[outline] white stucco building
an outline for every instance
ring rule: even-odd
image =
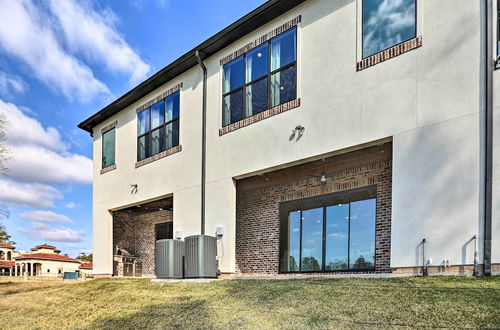
[[[383,0],[271,0],[193,49],[79,125],[94,137],[93,225],[94,274],[102,276],[117,275],[119,266],[114,256],[123,249],[135,258],[129,276],[154,276],[154,241],[163,238],[181,238],[202,233],[214,236],[218,228],[223,233],[218,238],[218,264],[221,275],[357,272],[421,274],[424,264],[430,273],[471,274],[476,259],[478,273],[500,272],[500,183],[500,154],[492,147],[499,144],[500,75],[495,71],[497,4],[490,0],[402,0],[390,6]]]

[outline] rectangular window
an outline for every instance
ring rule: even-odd
[[[416,0],[402,0],[398,1],[378,0],[362,0],[362,49],[363,59],[389,48],[416,37]]]
[[[173,222],[163,222],[165,223],[161,223],[155,224],[155,234],[156,240],[168,239],[172,239],[173,237]]]
[[[296,86],[296,55],[297,51],[296,28],[294,27],[226,64],[223,69],[223,126],[239,121],[273,107],[295,99],[297,95]]]
[[[370,188],[326,195],[308,199],[283,203],[280,207],[281,224],[280,249],[280,272],[305,272],[363,270],[373,270],[375,266],[375,236],[376,214],[376,191],[374,186]]]
[[[137,155],[138,161],[142,160],[179,145],[180,97],[180,92],[177,91],[166,98],[154,104],[150,107],[138,113],[138,136]]]
[[[102,137],[102,168],[105,168],[115,164],[115,139],[116,129],[114,128],[104,133]]]

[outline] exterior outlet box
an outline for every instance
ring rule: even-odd
[[[217,266],[216,255],[217,247],[216,238],[208,235],[193,235],[185,238],[185,278],[217,278]]]
[[[223,235],[223,227],[217,227],[216,230],[216,237],[222,237]]]
[[[176,231],[174,237],[174,238],[178,240],[182,239],[182,233],[180,231]]]
[[[180,279],[184,277],[184,268],[185,246],[185,242],[180,240],[170,239],[164,239],[156,241],[156,274],[157,278],[166,279]]]

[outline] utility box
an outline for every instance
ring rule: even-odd
[[[164,239],[156,241],[156,277],[166,279],[170,278],[175,279],[179,279],[184,277],[184,266],[185,246],[185,242],[183,241],[171,239]]]
[[[211,236],[203,235],[193,235],[185,238],[185,278],[217,278],[217,260],[216,262],[217,247],[216,238]]]

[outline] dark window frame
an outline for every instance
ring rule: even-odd
[[[180,124],[181,108],[180,91],[176,91],[159,101],[153,104],[145,109],[138,112],[137,117],[144,111],[148,111],[149,126],[149,130],[144,133],[139,135],[137,131],[137,161],[140,161],[146,159],[162,152],[168,150],[177,146],[180,144]],[[170,124],[176,123],[174,122],[179,122],[178,137],[178,144],[166,149],[166,127]],[[165,121],[167,113],[166,110],[167,99],[176,96],[174,95],[178,94],[179,100],[179,110],[178,117],[173,117],[170,121]],[[151,108],[159,102],[163,102],[163,123],[160,125],[153,128],[152,123]],[[160,143],[159,152],[153,154],[152,151],[153,142],[151,137],[153,132],[157,131],[158,129],[160,133]],[[141,159],[140,156],[140,145],[139,140],[143,137],[145,137],[145,142],[146,148],[145,153],[145,157]],[[138,121],[138,127],[140,124],[139,119]]]
[[[291,201],[281,202],[279,206],[279,215],[280,219],[279,230],[279,246],[278,273],[283,274],[326,273],[341,273],[372,272],[376,271],[377,251],[377,235],[378,203],[379,203],[376,184],[364,187],[343,191]],[[327,207],[336,205],[326,202],[333,198],[342,198],[342,196],[347,196],[358,193],[366,193],[374,195],[371,198],[375,199],[376,206],[375,211],[375,225],[373,247],[374,245],[374,259],[373,268],[351,268],[350,263],[350,244],[351,236],[350,232],[351,222],[349,219],[348,228],[348,249],[347,254],[348,258],[346,269],[332,270],[326,270],[325,264],[326,254],[326,211]],[[302,235],[303,229],[302,212],[319,207],[323,208],[322,255],[321,270],[317,271],[301,271],[302,265]],[[290,234],[283,229],[288,222],[289,214],[294,211],[300,211],[300,231],[298,271],[286,271],[282,270],[282,257],[284,252],[282,243],[284,238]],[[366,200],[366,198],[349,200],[349,204],[361,200]],[[351,218],[351,205],[349,208],[349,218]]]
[[[417,24],[418,26],[418,12],[417,8],[419,0],[413,0],[415,4],[414,8],[415,12],[414,36],[410,38],[393,45],[385,48],[371,55],[364,56],[364,29],[363,25],[365,16],[364,17],[364,12],[363,8],[365,0],[361,0],[361,58],[362,60],[370,57],[402,44],[417,37],[418,29]]]
[[[116,164],[116,127],[114,127],[101,134],[103,135],[102,136],[102,140],[101,153],[101,169],[103,169],[107,168]],[[115,141],[114,148],[113,152],[115,155],[113,163],[108,165],[104,166],[104,159],[105,154],[104,149],[105,149],[104,136],[113,131],[115,131]]]
[[[226,66],[243,57],[243,85],[239,87],[222,94],[222,126],[225,127],[233,124],[230,119],[228,124],[224,124],[224,101],[225,97],[236,93],[242,90],[242,108],[243,118],[239,120],[249,118],[245,116],[246,112],[246,88],[268,77],[267,96],[267,108],[261,112],[272,108],[272,90],[271,77],[275,74],[297,65],[298,47],[298,40],[297,27],[294,26],[259,45],[239,56],[227,63],[223,65],[223,73]],[[272,53],[271,44],[272,41],[283,34],[291,31],[292,30],[294,31],[296,44],[295,51],[295,60],[271,72],[271,51]],[[267,44],[268,58],[268,64],[267,73],[259,77],[254,79],[247,83],[246,78],[247,54],[253,50],[265,44]],[[298,82],[297,73],[297,69],[296,67],[295,86],[295,95],[297,95],[297,80]],[[222,81],[223,86],[222,89],[224,92],[224,77]],[[286,101],[274,106],[277,106],[289,101]],[[248,117],[251,117],[253,114]]]

